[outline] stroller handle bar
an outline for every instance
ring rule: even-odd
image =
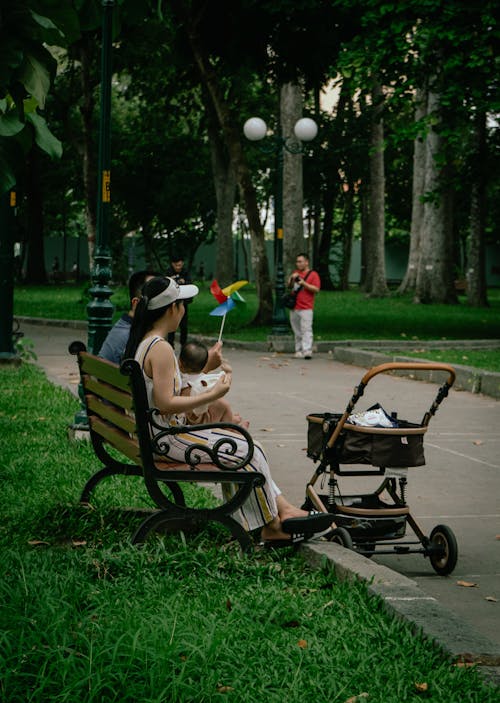
[[[371,368],[363,377],[361,382],[364,386],[375,376],[386,371],[399,370],[413,370],[436,371],[440,371],[447,372],[449,375],[447,383],[448,387],[452,386],[455,380],[456,374],[454,368],[447,364],[436,362],[388,362]]]
[[[335,443],[350,414],[351,414],[357,402],[362,395],[367,384],[372,378],[381,373],[398,370],[433,371],[444,372],[448,373],[448,377],[444,384],[439,388],[438,392],[429,409],[424,415],[421,425],[427,427],[431,418],[436,412],[443,399],[447,397],[449,389],[451,388],[455,380],[456,374],[454,368],[447,364],[436,362],[419,362],[389,362],[375,366],[367,371],[354,391],[353,395],[327,443],[327,446],[331,448]]]

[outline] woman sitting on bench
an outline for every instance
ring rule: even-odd
[[[172,347],[166,340],[168,334],[176,330],[184,314],[184,301],[194,298],[199,292],[196,285],[178,285],[173,279],[166,277],[154,277],[144,284],[142,297],[137,305],[124,358],[136,358],[143,371],[150,407],[155,407],[160,411],[164,425],[186,424],[185,415],[199,406],[209,404],[222,397],[230,390],[231,374],[225,374],[210,390],[194,396],[181,396],[181,378],[177,360]],[[310,513],[288,503],[272,479],[266,457],[261,447],[256,444],[252,460],[243,470],[262,473],[266,479],[264,487],[256,487],[236,517],[248,532],[261,529],[261,537],[265,544],[276,546],[290,545],[327,530],[331,525],[332,517],[324,513]],[[185,450],[192,444],[213,446],[225,434],[239,446],[235,456],[244,457],[247,449],[245,443],[230,431],[207,429],[169,437],[169,457],[180,462],[185,461]]]

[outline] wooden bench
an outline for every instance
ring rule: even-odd
[[[87,352],[83,342],[73,342],[69,348],[70,353],[77,355],[83,392],[93,448],[102,466],[87,482],[80,497],[80,502],[89,504],[92,491],[101,481],[112,475],[137,476],[142,477],[148,492],[157,508],[140,524],[132,538],[133,543],[141,543],[152,530],[166,531],[197,530],[211,521],[220,523],[230,530],[244,551],[252,550],[253,543],[251,537],[235,519],[232,514],[240,508],[255,487],[264,484],[265,478],[261,473],[240,471],[251,460],[254,450],[252,438],[244,428],[228,423],[162,427],[154,420],[159,414],[155,408],[149,409],[143,374],[136,360],[126,359],[120,367]],[[238,460],[230,457],[236,450],[236,443],[229,438],[223,437],[211,449],[201,445],[190,445],[186,450],[184,464],[173,461],[168,458],[169,436],[209,428],[228,429],[245,440],[248,448],[246,456]],[[237,485],[233,496],[212,508],[199,508],[187,506],[181,484],[194,482],[216,484],[230,483]],[[109,453],[109,447],[113,447],[124,459],[116,458]],[[200,451],[203,458],[211,463],[202,463]],[[228,469],[228,455],[232,465]]]

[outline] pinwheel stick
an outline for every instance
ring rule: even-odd
[[[223,329],[224,327],[226,317],[226,313],[222,316],[222,320],[219,334],[218,341],[219,342],[221,341]]]

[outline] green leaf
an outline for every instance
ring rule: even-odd
[[[28,92],[37,99],[39,105],[42,109],[45,104],[45,100],[50,87],[50,73],[46,65],[43,63],[31,53],[26,53],[23,63],[20,69],[18,78]]]
[[[0,145],[0,195],[2,195],[15,186],[16,182],[16,178],[14,173],[8,161],[6,158],[5,158]]]
[[[12,110],[6,114],[0,115],[0,136],[5,137],[9,137],[13,136],[17,134],[23,129],[24,125],[18,118],[17,110]]]
[[[37,24],[46,29],[58,29],[51,19],[47,17],[39,15],[34,11],[30,8],[30,14]]]
[[[52,158],[60,158],[62,155],[62,144],[50,131],[44,118],[36,113],[30,113],[26,115],[27,121],[31,122],[35,129],[35,140],[38,146]]]

